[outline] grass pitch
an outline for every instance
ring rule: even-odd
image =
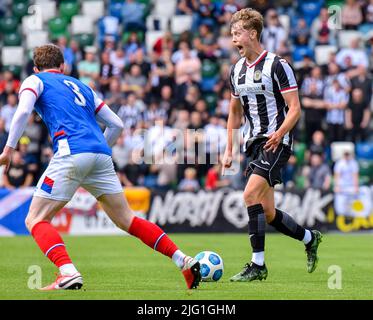
[[[47,293],[29,289],[28,284],[29,279],[28,268],[34,265],[40,266],[42,270],[42,286],[47,285],[55,279],[54,273],[58,270],[41,253],[31,237],[20,237],[0,238],[0,299],[157,299],[161,300],[174,299],[204,299],[322,299],[373,299],[373,234],[346,235],[338,234],[325,234],[319,249],[320,260],[316,271],[310,275],[306,271],[306,257],[303,244],[282,235],[272,234],[266,236],[266,262],[269,272],[267,281],[246,283],[230,283],[229,278],[240,270],[250,258],[251,254],[247,235],[219,234],[170,234],[172,238],[185,253],[194,255],[203,250],[212,250],[220,254],[224,260],[225,268],[222,279],[216,283],[201,283],[197,290],[187,290],[182,275],[169,259],[153,251],[134,238],[125,236],[121,237],[65,237],[65,241],[71,257],[85,279],[83,289],[79,291],[62,291]],[[342,289],[330,289],[328,285],[336,284],[336,265],[341,269]]]

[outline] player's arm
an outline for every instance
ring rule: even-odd
[[[228,136],[226,148],[223,159],[222,163],[224,168],[228,168],[231,167],[233,158],[232,159],[233,150],[234,130],[239,130],[241,126],[242,114],[242,106],[239,98],[232,96],[230,102],[229,108],[229,112],[227,124],[227,134]]]
[[[35,91],[29,90],[23,90],[20,94],[19,103],[16,111],[12,120],[6,145],[0,157],[0,166],[5,165],[7,170],[11,161],[12,154],[16,147],[18,142],[22,135],[27,125],[28,119],[34,108],[34,105],[37,99]]]
[[[104,134],[106,141],[111,148],[116,142],[123,130],[124,126],[122,121],[103,101],[100,106],[96,110],[96,117],[97,121],[105,125],[106,127]]]
[[[264,147],[265,151],[271,151],[275,152],[282,139],[290,130],[294,128],[301,115],[301,110],[297,84],[294,73],[292,69],[289,65],[284,59],[280,59],[277,63],[275,70],[274,77],[275,77],[274,81],[277,81],[281,93],[289,110],[280,128],[268,137],[269,138]]]

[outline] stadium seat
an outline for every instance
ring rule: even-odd
[[[178,35],[185,31],[191,30],[193,17],[188,15],[175,15],[171,17],[171,30],[172,34],[177,35]]]
[[[105,12],[104,1],[100,0],[95,0],[91,1],[83,1],[82,4],[82,15],[88,16],[92,18],[94,22],[95,21],[96,21],[103,16],[104,16]]]
[[[59,33],[63,33],[67,31],[68,21],[65,19],[67,18],[55,17],[57,18],[53,18],[48,22],[49,32],[53,34]]]
[[[122,19],[122,11],[123,3],[125,2],[121,1],[123,2],[111,2],[109,6],[109,15],[112,16],[116,17],[121,23]]]
[[[19,46],[22,44],[22,40],[21,36],[17,33],[11,33],[9,34],[5,34],[4,37],[3,42],[3,46]]]
[[[2,59],[2,64],[5,65],[23,66],[24,54],[24,48],[20,46],[16,46],[6,47],[4,46],[2,49]]]
[[[17,77],[20,77],[21,75],[22,70],[22,66],[16,65],[7,65],[3,66],[3,71],[9,71]]]
[[[68,1],[70,2],[63,2],[60,4],[59,11],[60,17],[64,18],[69,22],[71,22],[73,16],[77,15],[79,12],[79,4],[76,2],[72,2]]]
[[[356,155],[358,159],[360,159],[373,160],[373,142],[366,142],[362,143],[357,143],[356,146]]]
[[[350,142],[343,141],[341,142],[335,142],[331,143],[331,158],[334,163],[336,161],[343,157],[344,153],[347,151],[351,153],[352,154],[354,154],[355,150],[355,146],[354,143]]]
[[[16,17],[10,16],[12,17],[5,17],[1,19],[0,20],[0,33],[6,34],[13,33],[17,30],[18,20]]]
[[[152,12],[152,13],[156,15],[170,18],[174,15],[175,15],[176,10],[177,0],[158,0],[154,2],[154,8]]]
[[[311,25],[313,20],[318,16],[322,7],[324,1],[322,0],[314,0],[312,1],[301,1],[299,4],[299,9],[300,13],[304,18],[309,26]]]
[[[153,51],[153,47],[155,43],[159,38],[163,36],[165,32],[163,31],[148,31],[145,36],[145,40],[147,52],[149,53]]]
[[[51,19],[56,17],[57,16],[56,7],[56,1],[52,0],[36,0],[35,4],[39,5],[39,9],[41,10],[42,21],[45,22],[49,21]]]
[[[339,47],[343,48],[345,47],[349,47],[352,40],[356,38],[362,38],[363,36],[359,31],[351,30],[340,30],[338,33],[338,41]]]
[[[90,17],[81,15],[77,15],[72,18],[71,28],[71,32],[73,35],[76,34],[93,34],[94,32],[94,26],[93,19]]]
[[[217,106],[217,99],[218,101],[216,94],[214,92],[204,93],[203,98],[205,99],[207,106],[207,108],[209,112],[210,113],[214,112]]]
[[[128,40],[132,32],[128,31],[124,31],[126,32],[123,32],[122,39],[122,43],[125,44]],[[138,31],[137,34],[137,36],[140,42],[142,43],[144,40],[144,33],[142,31]]]
[[[146,24],[147,30],[153,30],[151,31],[160,30],[164,31],[168,29],[169,19],[167,16],[161,16],[163,15],[158,16],[154,15],[149,15],[146,19]]]
[[[313,57],[313,53],[312,49],[307,46],[295,46],[293,52],[293,59],[294,63],[300,62],[302,61],[304,56],[307,55],[311,57]]]
[[[319,45],[315,47],[315,60],[318,65],[323,65],[328,64],[329,60],[330,54],[333,53],[337,52],[337,48],[336,46],[328,45]]]
[[[94,43],[94,35],[92,34],[78,34],[80,35],[75,35],[73,38],[78,42],[81,48],[83,48],[87,46],[92,46]]]
[[[287,35],[289,34],[290,28],[290,17],[288,15],[282,14],[284,15],[279,15],[279,20],[281,24],[285,30]]]
[[[219,72],[219,65],[216,63],[215,63],[208,59],[204,59],[202,65],[202,77],[204,78],[208,78],[215,77]]]
[[[305,160],[306,143],[299,142],[294,144],[294,155],[297,161],[297,165],[298,167],[303,165]]]
[[[12,6],[12,10],[13,16],[17,18],[19,22],[20,20],[21,22],[22,17],[28,14],[28,9],[29,5],[27,3],[19,2],[20,3],[14,2]]]
[[[34,31],[34,32],[27,35],[26,38],[26,46],[28,50],[35,48],[35,47],[43,45],[49,42],[48,39],[48,33],[49,32],[40,30],[38,31]]]
[[[359,174],[362,176],[367,176],[373,179],[373,160],[359,160]]]

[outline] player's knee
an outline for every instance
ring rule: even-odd
[[[245,189],[245,190],[243,194],[244,199],[246,206],[249,206],[257,204],[260,202],[260,197],[259,193],[255,190],[250,188],[251,189]]]
[[[31,234],[31,231],[34,225],[40,221],[40,219],[36,219],[38,218],[31,215],[28,215],[25,220],[25,223],[26,227]]]

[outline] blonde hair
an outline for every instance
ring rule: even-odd
[[[234,13],[231,19],[230,27],[232,28],[232,26],[236,23],[240,21],[242,21],[242,27],[247,30],[249,30],[253,29],[257,31],[257,38],[259,41],[263,28],[263,17],[260,12],[251,8],[244,8]]]

